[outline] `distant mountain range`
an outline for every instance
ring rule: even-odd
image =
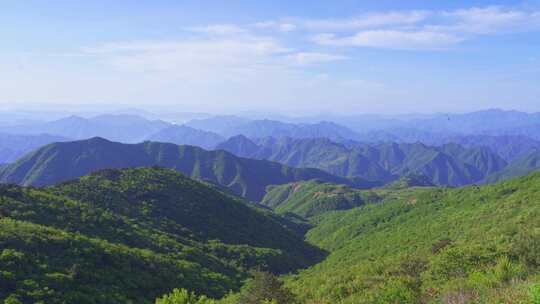
[[[69,141],[70,139],[64,137],[46,134],[32,135],[19,135],[0,133],[0,164],[13,162],[27,153],[42,146],[55,142]]]
[[[519,176],[524,176],[529,174],[532,172],[540,170],[540,151],[533,151],[525,155],[512,161],[509,165],[502,170],[493,174],[486,178],[486,182],[492,183],[508,179]]]
[[[42,186],[55,184],[82,176],[97,170],[109,168],[127,168],[157,166],[174,169],[196,179],[207,181],[228,189],[233,193],[255,201],[262,199],[268,185],[283,184],[300,180],[319,179],[325,181],[346,184],[362,185],[360,179],[353,181],[342,177],[338,177],[324,171],[316,169],[304,169],[294,168],[274,162],[263,160],[256,160],[238,157],[226,151],[209,151],[193,146],[180,146],[168,143],[145,142],[140,144],[124,144],[110,141],[100,138],[93,138],[87,140],[50,144],[29,154],[0,170],[0,182],[24,185]]]
[[[73,116],[49,122],[5,127],[1,130],[8,135],[0,135],[0,163],[10,163],[32,150],[53,142],[88,139],[96,136],[123,143],[139,143],[145,141],[169,143],[202,147],[209,150],[222,149],[243,157],[275,161],[289,166],[303,168],[317,168],[342,177],[358,177],[374,182],[390,182],[409,174],[423,174],[434,184],[456,186],[500,179],[491,175],[498,172],[502,176],[512,176],[518,172],[528,172],[535,166],[524,166],[525,162],[519,160],[540,150],[540,129],[540,115],[512,111],[488,110],[473,113],[399,116],[391,117],[368,115],[345,117],[327,117],[335,122],[304,119],[290,120],[286,122],[263,119],[252,119],[234,116],[219,116],[193,120],[181,126],[159,120],[149,120],[135,115],[121,114],[109,114],[86,118]],[[507,163],[515,163],[516,168],[504,174],[500,173]]]
[[[325,137],[333,140],[358,139],[359,134],[345,127],[335,123],[327,121],[322,121],[315,123],[289,123],[273,120],[264,119],[262,120],[250,120],[233,116],[219,116],[202,120],[195,120],[187,123],[188,126],[199,129],[217,133],[225,137],[231,137],[237,135],[243,135],[250,138],[273,137],[310,138],[316,138]]]
[[[225,140],[225,138],[215,133],[196,129],[183,125],[173,125],[148,136],[146,139],[150,141],[163,142],[185,145],[199,146],[205,149],[211,149],[221,142]]]
[[[421,143],[409,144],[384,143],[380,144],[365,144],[350,141],[346,144],[335,143],[328,139],[302,139],[282,138],[278,139],[270,138],[251,140],[243,136],[236,136],[216,147],[243,157],[276,161],[290,166],[304,168],[317,168],[339,176],[348,177],[360,177],[367,180],[389,182],[410,174],[420,174],[427,177],[432,184],[458,186],[480,182],[488,176],[505,168],[507,162],[487,148],[483,147],[465,148],[455,144],[449,144],[438,147],[427,146]]]
[[[3,128],[4,133],[19,134],[41,134],[45,133],[73,139],[87,139],[93,137],[100,136],[105,137],[110,140],[131,143],[139,142],[144,140],[149,136],[169,126],[169,124],[160,120],[150,121],[138,116],[128,115],[102,115],[91,118],[85,118],[73,116],[49,122]]]

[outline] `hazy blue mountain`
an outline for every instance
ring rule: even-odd
[[[201,147],[207,149],[213,149],[218,143],[222,142],[225,138],[215,133],[207,131],[199,130],[183,125],[173,125],[147,137],[147,140],[152,141],[172,143],[182,145],[191,145]]]
[[[358,138],[358,134],[351,130],[335,123],[326,121],[310,124],[300,124],[284,123],[279,121],[267,120],[255,120],[227,131],[227,135],[231,136],[238,135],[243,135],[250,138],[275,137],[308,138],[328,138],[333,140],[356,139]]]
[[[26,134],[40,134],[45,133],[75,139],[85,139],[97,136],[103,137],[115,141],[119,141],[129,143],[134,143],[142,141],[152,134],[170,126],[170,124],[158,120],[150,121],[138,116],[128,115],[102,115],[90,118],[84,118],[76,116],[72,116],[49,122],[37,124],[4,128],[3,131],[7,133]]]
[[[394,128],[372,131],[361,134],[358,141],[376,143],[388,142],[409,143],[415,143],[419,142],[432,145],[446,143],[446,141],[441,141],[441,139],[458,136],[460,134],[447,131],[429,131],[408,127],[410,126],[403,126],[399,128]]]
[[[402,176],[413,174],[426,175],[432,184],[458,186],[478,182],[487,176],[503,169],[507,164],[502,158],[484,147],[465,148],[454,144],[450,144],[439,147],[428,146],[420,143],[410,144],[387,143],[373,144],[367,144],[350,141],[346,144],[340,144],[324,138],[311,139],[273,138],[267,138],[251,140],[244,136],[236,136],[217,146],[217,148],[226,150],[239,156],[276,161],[290,166],[299,167],[317,168],[339,176],[349,177],[360,177],[367,180],[374,181],[390,182]]]
[[[499,128],[495,130],[490,130],[483,133],[489,135],[508,136],[524,136],[536,140],[540,140],[540,121],[539,123],[506,128]]]
[[[63,137],[46,134],[34,135],[20,135],[0,133],[0,163],[9,163],[14,161],[31,151],[45,145],[55,142],[69,141],[69,139]]]
[[[444,138],[441,138],[431,143],[437,145],[447,143],[455,143],[465,147],[487,147],[507,161],[511,161],[535,151],[540,150],[540,141],[524,136],[503,135],[499,136],[479,135],[465,135],[461,136],[456,136]]]
[[[196,129],[204,130],[214,132],[226,137],[232,137],[238,135],[243,135],[250,138],[275,137],[308,138],[313,138],[326,137],[334,140],[357,139],[359,135],[348,128],[332,122],[326,121],[322,121],[314,123],[295,123],[264,119],[253,120],[232,116],[217,116],[212,118],[199,120],[193,120],[187,123],[186,125]]]
[[[226,188],[236,194],[255,201],[259,200],[264,196],[267,185],[282,184],[301,180],[318,179],[325,181],[346,184],[352,184],[350,180],[332,175],[326,172],[316,169],[301,169],[289,167],[275,162],[242,158],[225,151],[209,151],[193,146],[183,146],[167,143],[146,142],[138,144],[124,144],[110,141],[100,138],[94,138],[87,140],[51,144],[27,155],[0,171],[0,182],[39,186],[50,185],[76,178],[97,170],[111,168],[125,168],[158,166],[177,170],[193,178],[207,181]]]
[[[250,122],[252,120],[236,116],[215,116],[210,118],[202,119],[194,119],[188,122],[184,125],[197,129],[217,133],[227,137],[228,130],[232,129]]]
[[[243,135],[236,135],[223,142],[219,143],[215,148],[231,152],[238,156],[256,158],[265,158],[265,151],[261,151],[261,147],[250,139]]]
[[[514,160],[504,169],[489,176],[485,180],[485,182],[491,183],[500,181],[515,177],[522,176],[526,175],[534,171],[540,170],[540,151],[534,151],[521,157]]]
[[[315,116],[290,118],[287,122],[306,123],[314,123],[320,121],[330,121],[348,128],[360,134],[377,142],[386,140],[378,137],[384,135],[393,135],[401,138],[406,142],[416,142],[416,138],[430,136],[429,134],[457,135],[480,134],[487,131],[496,131],[536,125],[540,124],[540,113],[528,113],[516,111],[508,111],[496,109],[485,110],[467,113],[446,113],[424,114],[392,115],[367,114],[351,115],[329,115],[323,114]]]
[[[413,120],[408,124],[410,127],[432,132],[451,132],[465,134],[478,134],[487,131],[501,130],[540,124],[540,113],[528,113],[516,111],[508,111],[496,109],[492,109],[461,114],[444,114],[428,119]]]
[[[424,131],[409,129],[404,129],[400,130],[376,131],[362,134],[361,141],[374,143],[383,142],[413,143],[420,142],[429,145],[437,146],[452,143],[458,144],[465,147],[487,147],[507,161],[512,160],[536,150],[540,150],[540,141],[523,135],[489,135],[485,134],[479,135],[458,135],[442,133],[435,133]],[[342,142],[347,144],[347,140]]]

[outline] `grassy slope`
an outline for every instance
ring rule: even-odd
[[[307,234],[308,240],[332,252],[325,261],[288,279],[288,285],[305,300],[311,303],[417,303],[421,301],[439,303],[457,303],[450,300],[461,296],[467,298],[473,303],[493,303],[511,300],[517,303],[528,296],[520,282],[528,278],[532,280],[537,272],[538,258],[525,257],[538,251],[534,244],[540,244],[540,236],[535,232],[540,222],[540,173],[503,183],[481,187],[472,186],[459,189],[409,189],[386,198],[385,203],[348,210],[328,213],[316,219],[318,225]]]

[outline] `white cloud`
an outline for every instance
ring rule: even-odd
[[[284,21],[282,22],[270,21],[267,21],[263,22],[259,22],[254,24],[255,28],[266,29],[272,29],[277,30],[281,32],[289,32],[293,31],[297,29],[297,25],[293,23]]]
[[[105,64],[112,66],[120,70],[129,70],[135,72],[166,72],[189,77],[219,73],[224,74],[231,71],[250,70],[261,70],[265,68],[284,69],[298,68],[316,64],[321,64],[345,59],[348,57],[338,54],[306,50],[302,51],[289,47],[277,38],[270,35],[258,35],[239,26],[229,25],[210,25],[201,27],[194,27],[187,29],[191,32],[199,33],[194,38],[191,34],[188,38],[175,41],[132,41],[108,43],[96,46],[83,48],[81,54],[93,57]],[[269,24],[258,26],[275,26]]]
[[[412,50],[419,49],[430,50],[444,48],[460,42],[464,39],[450,34],[431,31],[408,31],[386,30],[372,30],[359,32],[352,36],[338,37],[333,34],[321,34],[314,37],[312,40],[321,45],[337,46],[360,47],[386,48],[389,49],[403,49]]]
[[[475,7],[450,11],[424,10],[396,11],[373,13],[364,13],[351,18],[329,19],[297,19],[291,18],[278,21],[271,21],[256,23],[256,28],[272,29],[283,32],[294,30],[316,37],[312,41],[325,45],[387,48],[396,49],[440,49],[485,35],[507,34],[519,32],[540,31],[540,11],[522,9],[499,6],[488,6],[486,7]]]
[[[250,36],[235,39],[226,37],[219,39],[204,38],[200,39],[180,41],[151,41],[110,43],[90,48],[85,48],[84,52],[118,68],[139,71],[174,71],[178,73],[195,73],[199,70],[206,70],[220,68],[248,68],[256,65],[269,64],[277,56],[291,53],[291,49],[287,48],[274,39],[266,37],[254,37]]]
[[[443,12],[442,16],[449,19],[449,25],[431,26],[443,30],[458,32],[477,34],[487,34],[508,33],[526,31],[533,31],[540,30],[540,12],[536,11],[526,11],[506,8],[498,6],[490,6],[490,7],[462,9],[450,12]]]
[[[239,34],[243,34],[248,32],[247,30],[239,26],[230,24],[218,24],[214,25],[210,25],[198,27],[191,27],[186,29],[191,31],[203,33],[217,35],[226,35]]]
[[[431,13],[427,11],[408,11],[404,12],[369,13],[354,18],[340,19],[332,19],[306,20],[300,22],[303,28],[316,31],[336,31],[362,29],[377,28],[389,26],[396,26],[417,24],[429,17]]]
[[[323,63],[338,61],[347,59],[347,57],[342,55],[332,54],[328,53],[312,52],[299,52],[288,56],[294,63],[300,65],[309,65]]]

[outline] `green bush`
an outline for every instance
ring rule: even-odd
[[[253,273],[253,278],[247,282],[241,292],[238,304],[259,304],[263,303],[282,304],[292,304],[297,302],[294,295],[287,288],[283,286],[283,282],[279,281],[275,276],[267,272],[257,271]]]
[[[413,303],[418,303],[417,295],[416,291],[412,289],[409,283],[406,279],[398,278],[392,278],[385,282],[381,289],[377,293],[375,303],[381,304],[392,303],[398,303],[402,304]]]
[[[538,230],[530,229],[523,229],[512,239],[512,253],[518,258],[527,266],[537,268],[540,266],[540,233]]]
[[[512,262],[507,256],[503,256],[497,260],[496,264],[492,271],[492,273],[496,281],[500,283],[507,283],[514,279],[522,278],[526,273],[526,269],[521,265],[517,263]]]
[[[209,299],[204,296],[198,296],[193,293],[191,293],[184,289],[174,289],[172,293],[165,295],[161,298],[156,299],[156,304],[214,304],[217,303],[213,300]]]
[[[529,294],[530,304],[540,304],[540,284],[534,284],[529,287]]]

